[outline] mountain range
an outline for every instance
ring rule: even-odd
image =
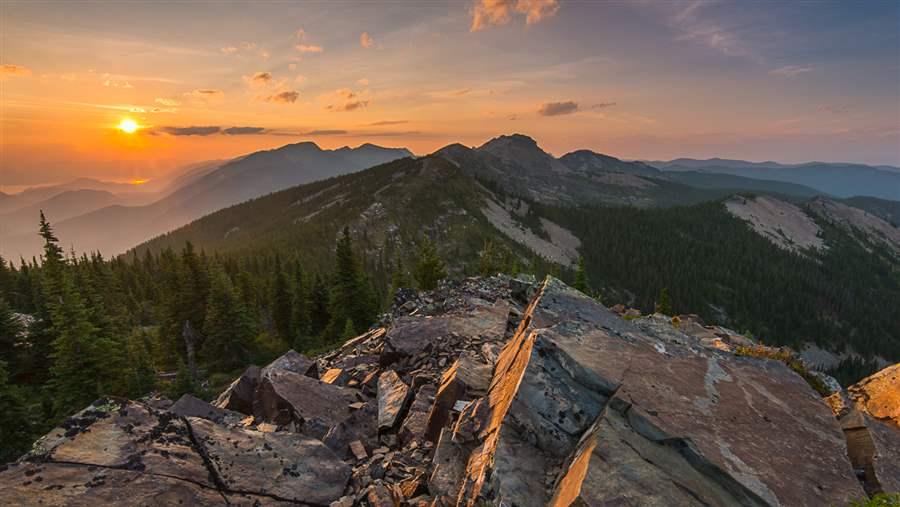
[[[814,162],[790,165],[773,162],[752,162],[714,158],[706,160],[688,159],[683,158],[665,162],[661,161],[649,163],[668,172],[685,171],[726,174],[752,178],[778,181],[803,185],[834,196],[846,198],[857,196],[868,196],[891,200],[900,200],[900,169],[889,166],[876,167],[859,164]]]
[[[0,230],[0,253],[8,257],[21,255],[27,258],[38,253],[41,246],[39,239],[34,233],[38,218],[38,208],[44,209],[48,219],[53,222],[62,243],[78,252],[99,251],[107,255],[115,255],[149,238],[166,232],[214,211],[282,189],[336,175],[359,170],[384,162],[412,155],[408,150],[386,148],[365,144],[356,148],[342,148],[335,150],[323,150],[313,143],[306,142],[288,145],[272,150],[258,152],[223,163],[207,162],[190,167],[152,202],[132,206],[126,199],[113,200],[106,206],[96,206],[99,201],[87,196],[78,205],[89,208],[79,215],[72,212],[76,205],[71,203],[65,208],[33,196],[38,190],[22,192],[27,196],[10,196],[30,206],[16,209],[14,215],[3,215],[5,224]],[[45,189],[39,192],[41,197],[51,196],[53,190]]]
[[[887,169],[861,165],[812,163],[798,165],[719,159],[702,160],[678,159],[666,162],[627,161],[587,150],[578,150],[556,158],[540,148],[537,142],[522,134],[495,137],[477,148],[452,143],[431,155],[449,162],[484,186],[505,191],[549,206],[598,205],[647,208],[694,204],[721,199],[736,193],[763,193],[797,203],[818,196],[832,198],[855,195],[844,202],[896,224],[900,211],[893,188],[900,188],[900,174]],[[29,257],[38,253],[41,245],[33,232],[41,209],[54,224],[62,243],[78,252],[99,251],[107,255],[119,254],[154,236],[165,233],[212,212],[297,185],[329,178],[412,155],[407,149],[384,148],[370,144],[327,151],[310,142],[301,142],[224,161],[207,161],[184,168],[177,178],[153,192],[135,192],[135,186],[82,179],[58,186],[33,188],[20,193],[0,195],[0,253],[7,257]]]
[[[605,299],[652,311],[661,289],[666,287],[679,308],[700,314],[705,320],[756,332],[768,342],[812,350],[823,368],[835,367],[843,359],[860,355],[895,361],[900,357],[899,324],[881,309],[889,301],[900,301],[900,230],[880,216],[800,186],[771,182],[790,196],[725,188],[699,189],[668,180],[644,164],[626,162],[586,152],[556,160],[523,135],[498,138],[474,149],[455,144],[426,157],[398,159],[363,171],[297,186],[218,211],[141,245],[127,257],[180,249],[187,241],[218,255],[254,258],[276,252],[299,252],[308,270],[326,271],[333,261],[333,243],[342,228],[347,227],[364,254],[379,291],[387,291],[392,258],[411,266],[419,237],[432,237],[454,276],[478,275],[494,256],[505,269],[523,268],[531,272],[572,273],[582,258],[592,285]],[[724,175],[736,184],[745,180]]]

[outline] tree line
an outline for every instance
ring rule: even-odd
[[[142,257],[104,259],[100,254],[66,255],[46,218],[41,213],[40,234],[45,244],[41,258],[15,266],[0,257],[0,462],[16,458],[34,440],[66,416],[104,395],[139,397],[160,388],[173,398],[189,391],[199,394],[222,387],[250,363],[264,364],[291,348],[310,354],[368,330],[391,297],[377,289],[356,251],[348,228],[335,239],[332,269],[326,271],[306,269],[301,253],[226,257],[207,254],[188,243],[178,252],[168,248],[156,254],[146,251]],[[413,285],[426,290],[435,288],[448,272],[433,243],[425,236],[419,239],[413,262],[408,270],[398,258],[392,266],[390,291]],[[159,381],[162,372],[175,372],[173,382]]]

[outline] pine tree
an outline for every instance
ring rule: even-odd
[[[207,363],[221,370],[226,370],[242,366],[249,362],[249,352],[254,333],[252,324],[244,306],[228,275],[219,266],[215,265],[211,267],[211,284],[206,316],[203,329],[205,336],[202,354]]]
[[[375,313],[373,295],[359,263],[353,251],[348,228],[345,227],[337,243],[335,258],[334,284],[332,288],[329,309],[331,320],[329,325],[331,338],[337,337],[348,319],[357,325],[368,326],[372,321]]]
[[[341,339],[345,341],[349,340],[357,336],[357,332],[354,324],[351,318],[347,318],[341,335]]]
[[[275,266],[275,270],[272,293],[270,298],[271,302],[272,316],[276,331],[281,338],[286,342],[290,342],[292,338],[292,324],[291,322],[293,297],[290,290],[286,273],[282,270],[280,259],[276,255]]]
[[[673,312],[667,287],[663,287],[660,292],[658,300],[655,311],[662,314],[667,315],[672,315]]]
[[[583,293],[588,294],[590,290],[587,280],[585,269],[584,257],[579,257],[578,266],[574,283],[573,287]]]
[[[404,288],[408,288],[410,285],[409,279],[403,265],[401,257],[398,255],[396,260],[396,264],[391,276],[390,299],[392,301],[394,296],[399,289]]]
[[[103,347],[97,328],[91,324],[88,312],[81,297],[75,289],[73,277],[66,273],[59,291],[59,301],[51,304],[52,331],[54,335],[50,386],[54,396],[54,408],[58,414],[63,414],[86,405],[98,397],[100,384],[108,377],[101,367]]]
[[[295,267],[295,271],[294,275],[295,281],[292,302],[291,317],[293,344],[294,349],[300,351],[304,350],[310,345],[306,343],[309,333],[310,321],[309,317],[308,298],[307,290],[301,266],[298,261]]]
[[[324,332],[331,319],[329,312],[329,296],[327,288],[321,276],[317,274],[314,281],[310,296],[310,334],[317,336]]]
[[[197,390],[196,386],[192,380],[192,376],[187,365],[183,360],[179,360],[178,366],[175,379],[169,386],[166,392],[167,396],[171,399],[176,400],[185,394],[196,394]]]
[[[436,288],[439,281],[447,276],[445,264],[438,254],[435,245],[427,236],[423,236],[419,242],[417,256],[417,261],[414,275],[420,290],[432,290]]]
[[[29,448],[33,439],[31,433],[31,420],[28,413],[24,396],[16,386],[8,382],[7,362],[0,360],[0,463],[8,463],[13,461]]]
[[[15,345],[24,330],[20,322],[14,315],[12,309],[4,298],[0,294],[0,357],[8,360],[14,358],[15,352]]]
[[[129,338],[128,349],[128,355],[130,368],[128,374],[128,391],[130,397],[139,397],[148,393],[154,389],[156,384],[156,372],[153,366],[150,354],[150,337],[143,331],[137,331]]]

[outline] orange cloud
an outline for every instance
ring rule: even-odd
[[[281,103],[283,104],[292,103],[296,102],[300,95],[298,91],[289,90],[277,93],[266,98],[267,102]]]
[[[324,50],[321,46],[315,45],[298,44],[294,46],[296,50],[302,53],[320,53],[324,51]]]
[[[555,15],[559,8],[558,0],[478,0],[471,9],[472,23],[469,31],[479,31],[491,26],[508,24],[514,14],[520,14],[525,16],[526,25],[531,25],[539,22],[544,19]]]
[[[571,114],[577,112],[579,109],[578,103],[571,101],[567,101],[563,102],[554,102],[542,104],[538,109],[538,114],[542,116],[557,116]]]
[[[271,73],[267,72],[257,72],[252,75],[248,76],[244,76],[244,80],[252,87],[261,87],[265,86],[271,82],[273,78]]]
[[[348,88],[337,90],[325,98],[328,103],[325,108],[328,110],[338,112],[348,112],[364,108],[368,106],[369,100],[363,98],[357,93]]]
[[[361,47],[366,48],[370,48],[374,46],[374,40],[367,32],[363,32],[360,36],[360,43]]]
[[[31,76],[32,73],[30,69],[20,65],[10,64],[3,64],[0,68],[0,79],[8,77],[26,77]]]

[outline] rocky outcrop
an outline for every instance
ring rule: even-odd
[[[781,362],[738,355],[733,352],[754,342],[725,328],[706,326],[696,316],[624,318],[551,277],[541,284],[500,276],[447,283],[427,294],[399,291],[392,312],[374,329],[313,360],[291,351],[261,370],[249,369],[211,405],[188,395],[172,404],[156,397],[140,402],[102,399],[40,440],[27,456],[0,473],[0,503],[14,505],[69,505],[129,503],[144,505],[296,504],[345,506],[550,505],[843,505],[866,496],[854,473],[854,465],[878,478],[878,490],[886,490],[898,456],[891,391],[896,376],[885,375],[866,380],[842,398],[857,417],[838,421],[804,380]],[[858,445],[847,446],[844,438],[862,427]],[[231,411],[241,406],[253,416]]]
[[[846,437],[850,459],[868,493],[891,492],[900,492],[900,364],[896,364],[863,379],[848,388],[846,392],[837,392],[828,397],[827,401],[839,419]]]
[[[788,505],[844,504],[864,495],[852,473],[841,431],[826,406],[800,377],[780,362],[739,357],[704,345],[675,329],[663,335],[624,321],[583,295],[550,279],[530,306],[515,337],[507,343],[497,361],[488,394],[466,408],[451,431],[442,433],[433,483],[441,497],[458,504],[473,505],[486,498],[494,502],[521,505],[568,504],[576,500],[591,505],[613,503],[662,505],[677,497],[675,504]]]
[[[172,412],[155,410],[144,404],[122,400],[102,399],[73,417],[36,443],[34,450],[0,474],[0,503],[7,505],[172,505],[273,504],[304,501],[314,505],[325,505],[340,497],[350,473],[349,467],[319,441],[300,435],[287,433],[269,434],[242,428],[222,426],[205,419],[178,416]]]

